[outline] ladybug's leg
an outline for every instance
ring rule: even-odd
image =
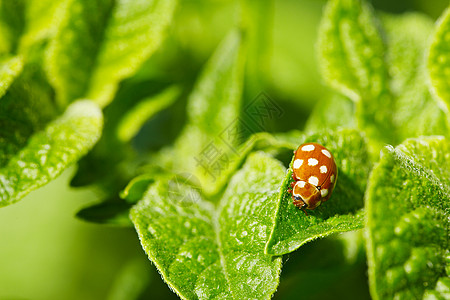
[[[288,190],[289,193],[292,193],[293,187],[294,187],[296,182],[295,181],[290,183],[290,188]],[[293,194],[292,197],[294,197]]]
[[[304,206],[300,209],[305,213],[306,216],[308,216],[308,215]]]
[[[293,204],[299,208],[304,212],[307,217],[308,215],[305,208],[306,206],[306,205],[302,200],[298,200],[293,196],[292,195],[293,203]]]

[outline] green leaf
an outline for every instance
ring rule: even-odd
[[[59,102],[63,105],[81,97],[87,97],[96,101],[102,106],[107,105],[112,99],[120,81],[133,74],[141,65],[154,52],[161,42],[164,30],[168,24],[175,6],[175,0],[146,1],[146,0],[131,1],[120,0],[116,1],[108,0],[70,0],[61,17],[61,22],[56,35],[49,47],[47,55],[47,61],[49,77],[57,92]]]
[[[387,93],[387,72],[384,61],[385,46],[380,35],[378,25],[371,9],[363,0],[330,0],[327,5],[321,23],[318,43],[320,64],[323,75],[328,84],[356,102],[361,101],[373,101]]]
[[[384,16],[382,19],[385,30],[386,43],[389,45],[386,60],[391,80],[391,92],[395,99],[395,106],[393,111],[384,113],[392,120],[396,140],[400,142],[410,137],[417,137],[423,135],[444,135],[449,133],[444,112],[430,94],[427,77],[425,53],[433,27],[433,20],[423,14],[410,13],[399,16]]]
[[[447,9],[440,18],[433,36],[428,56],[428,68],[429,76],[431,80],[431,84],[434,92],[446,108],[446,112],[448,113],[450,106],[450,32],[450,8]]]
[[[0,64],[0,99],[4,95],[15,79],[21,72],[23,68],[23,60],[19,55],[14,57],[6,58]]]
[[[375,299],[397,298],[402,299],[419,299],[426,295],[441,294],[443,300],[446,296],[442,284],[448,283],[450,273],[448,236],[450,212],[450,155],[450,142],[442,137],[426,137],[416,139],[411,139],[396,148],[386,147],[379,163],[374,169],[371,175],[366,195],[367,225],[367,244],[371,293]]]
[[[6,206],[19,200],[31,191],[45,184],[56,177],[72,163],[76,161],[92,147],[100,136],[102,127],[102,115],[100,109],[90,101],[83,100],[76,102],[69,106],[63,115],[47,125],[42,131],[38,131],[31,135],[17,152],[5,156],[8,160],[0,165],[0,206]],[[6,96],[2,100],[3,104],[6,100]],[[15,99],[19,104],[21,99]],[[9,112],[4,110],[2,105],[2,112]],[[17,150],[17,145],[12,146]]]
[[[133,204],[137,203],[141,199],[142,199],[148,187],[158,179],[166,178],[171,175],[163,172],[165,171],[156,168],[152,168],[144,173],[132,179],[125,188],[120,194],[120,197],[125,200],[129,203]],[[182,178],[183,181],[189,182],[189,178]],[[198,184],[197,182],[190,184]]]
[[[393,100],[389,92],[388,74],[384,59],[386,49],[380,34],[379,27],[371,8],[365,1],[357,0],[330,0],[327,5],[320,27],[318,44],[319,50],[319,61],[323,76],[329,85],[345,95],[357,103],[356,107],[359,127],[363,129],[374,142],[386,141],[393,144],[395,140],[391,133],[392,123],[381,113],[380,109],[387,112],[391,112],[393,108]],[[381,109],[379,103],[384,103]]]
[[[243,149],[238,148],[240,144],[244,142],[241,130],[246,131],[240,126],[242,125],[238,117],[241,106],[241,98],[245,60],[245,46],[240,32],[233,31],[222,43],[207,63],[188,100],[187,112],[188,116],[188,122],[180,136],[175,143],[175,148],[171,151],[164,154],[169,169],[179,173],[186,172],[192,173],[199,181],[204,192],[209,195],[215,193],[226,183],[229,173],[235,169],[234,161],[240,160]]]
[[[277,286],[282,259],[265,255],[263,250],[273,224],[274,210],[280,179],[285,173],[284,167],[276,160],[261,152],[256,152],[250,156],[241,170],[234,175],[217,208],[203,198],[198,190],[179,182],[169,181],[160,181],[151,186],[143,198],[131,211],[131,218],[136,227],[142,244],[151,261],[156,265],[166,282],[181,298],[192,299],[270,299]]]
[[[64,13],[65,6],[68,1],[40,0],[41,1],[26,0],[25,12],[24,15],[25,23],[23,35],[21,37],[20,41],[19,52],[23,53],[28,51],[32,45],[42,40],[51,38],[55,34],[58,24],[58,16]]]
[[[432,29],[432,21],[427,17],[417,14],[407,14],[399,16],[383,16],[383,27],[366,2],[359,0],[331,0],[327,6],[322,22],[319,35],[319,51],[322,73],[329,85],[355,101],[357,122],[358,127],[365,132],[370,140],[371,152],[373,156],[377,156],[381,148],[387,143],[395,145],[410,137],[417,137],[421,135],[442,134],[448,132],[445,114],[429,94],[426,77],[425,53],[427,46],[427,41]]]
[[[123,142],[127,142],[133,138],[138,132],[146,121],[152,118],[157,113],[171,105],[177,98],[180,94],[180,89],[176,87],[170,87],[155,96],[144,99],[138,103],[138,104],[125,114],[119,123],[117,129],[117,135],[119,140]]]
[[[129,89],[121,90],[119,94],[124,94],[125,98],[117,97],[125,101],[113,101],[104,111],[104,116],[107,121],[100,140],[92,150],[79,161],[77,172],[72,179],[71,185],[76,187],[89,185],[97,187],[102,194],[98,197],[102,202],[83,208],[76,216],[86,221],[109,224],[130,226],[131,222],[128,217],[130,206],[140,199],[148,186],[161,171],[153,166],[154,172],[149,172],[148,168],[142,168],[143,163],[148,163],[146,155],[142,155],[142,147],[133,147],[139,137],[134,137],[141,129],[142,125],[154,117],[177,99],[180,93],[180,89],[174,86],[164,89],[157,85],[157,91],[150,89],[155,95],[142,99],[143,95],[136,93],[134,88],[140,85],[133,84]],[[143,173],[146,178],[144,183],[136,183],[137,179],[130,181],[133,177]],[[146,141],[159,139],[152,134],[142,133]],[[137,193],[135,186],[126,189],[119,199],[118,194],[128,185],[137,185]],[[150,84],[146,81],[144,86],[148,88]],[[131,92],[135,93],[131,97],[127,95]],[[160,134],[166,135],[167,130]],[[143,94],[148,96],[148,91]]]
[[[0,101],[0,120],[1,124],[0,137],[0,168],[6,165],[8,161],[18,153],[27,144],[28,140],[34,133],[44,129],[47,123],[54,119],[58,113],[55,109],[51,96],[51,92],[48,88],[42,81],[42,73],[33,66],[28,66],[22,70],[22,63],[20,59],[13,58],[5,64],[12,68],[4,67],[5,88],[9,85],[8,90],[2,91],[4,94]]]
[[[349,231],[362,228],[364,224],[363,199],[365,188],[371,165],[367,150],[365,141],[358,131],[344,129],[333,133],[298,137],[298,145],[307,142],[316,142],[325,146],[333,153],[338,169],[338,177],[337,184],[330,199],[314,210],[308,210],[308,215],[293,205],[292,200],[292,194],[288,192],[292,178],[292,170],[291,167],[285,175],[277,200],[277,213],[275,224],[265,250],[268,254],[277,255],[282,255],[293,251],[309,241],[335,233]]]
[[[125,227],[131,227],[132,224],[129,218],[129,212],[131,205],[119,199],[110,200],[94,204],[86,207],[77,212],[76,217],[86,221],[101,224],[105,224],[118,226]]]
[[[356,128],[356,121],[354,115],[354,105],[348,98],[337,94],[324,98],[319,101],[308,118],[307,122],[305,126],[305,131],[310,133],[319,132],[323,132],[329,130],[335,130],[339,128]]]

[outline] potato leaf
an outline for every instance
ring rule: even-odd
[[[345,129],[332,133],[299,137],[298,145],[307,142],[317,142],[328,148],[334,155],[338,169],[338,178],[336,187],[330,199],[314,210],[308,210],[308,215],[292,204],[292,194],[288,192],[292,178],[292,167],[286,172],[278,197],[276,222],[265,250],[268,254],[277,255],[282,255],[293,251],[309,241],[335,233],[349,231],[362,228],[364,224],[363,201],[365,186],[371,166],[365,141],[358,131]]]
[[[98,139],[101,133],[103,121],[101,112],[97,105],[87,100],[82,100],[73,103],[62,116],[46,125],[42,131],[36,131],[27,139],[25,144],[20,148],[18,144],[2,144],[2,147],[13,147],[20,150],[11,154],[2,156],[4,162],[0,168],[0,206],[6,206],[19,200],[31,191],[45,184],[56,177],[72,163],[76,161],[90,149]],[[19,104],[21,99],[15,99]],[[2,103],[7,99],[3,98]]]
[[[132,1],[120,0],[116,1],[108,0],[69,0],[61,17],[61,21],[55,37],[51,42],[47,55],[48,75],[57,92],[59,101],[62,107],[77,98],[84,97],[92,99],[104,107],[110,102],[116,91],[118,83],[134,73],[141,65],[156,49],[162,41],[164,31],[170,20],[175,4],[175,0],[166,0],[150,1],[142,0]]]
[[[256,152],[250,156],[241,170],[234,175],[217,208],[205,199],[196,188],[174,180],[159,181],[152,185],[144,196],[132,210],[131,215],[142,244],[151,261],[156,265],[166,282],[181,298],[192,299],[211,299],[215,298],[238,299],[270,299],[277,286],[281,264],[281,259],[264,254],[264,248],[272,227],[280,179],[285,173],[284,167],[276,160],[261,152]]]
[[[380,21],[365,0],[331,0],[327,5],[319,33],[319,55],[323,75],[329,85],[355,101],[357,125],[367,135],[372,156],[377,157],[380,149],[387,143],[397,145],[407,138],[423,135],[446,134],[448,130],[445,113],[429,93],[426,78],[426,65],[425,54],[432,28],[432,21],[424,15],[414,14],[406,14],[399,16],[384,16]]]
[[[442,137],[426,137],[409,140],[395,148],[389,146],[384,149],[382,159],[372,172],[366,196],[367,224],[367,243],[371,294],[376,299],[398,298],[403,299],[419,299],[427,295],[434,299],[448,299],[449,283],[449,251],[450,185],[450,143]]]

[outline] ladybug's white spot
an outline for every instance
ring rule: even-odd
[[[327,167],[324,165],[323,164],[320,168],[320,172],[323,173],[327,173]]]
[[[303,160],[301,159],[296,159],[293,164],[293,168],[296,169],[301,168],[299,167],[303,164]]]
[[[326,197],[328,194],[328,189],[321,189],[321,195],[322,197]]]
[[[318,160],[314,158],[309,158],[308,161],[308,165],[310,166],[314,166],[318,164]]]
[[[335,178],[334,174],[330,176],[330,182],[333,183]]]
[[[318,178],[315,176],[310,176],[308,180],[309,183],[315,186],[317,186],[319,182]]]
[[[310,144],[311,145],[306,145],[301,148],[302,151],[308,151],[306,152],[313,151],[315,148],[315,146]]]
[[[324,149],[322,149],[321,152],[326,156],[329,158],[331,158],[331,154],[328,150]]]
[[[306,183],[305,181],[299,181],[298,183],[300,187],[300,188],[304,188]]]

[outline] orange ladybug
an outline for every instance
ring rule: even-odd
[[[329,199],[336,184],[338,172],[334,158],[330,151],[322,145],[315,143],[306,143],[299,146],[294,155],[294,159],[292,165],[293,172],[292,176],[294,180],[291,184],[291,189],[289,191],[292,195],[294,205],[302,209],[308,209],[313,210],[321,204]]]

